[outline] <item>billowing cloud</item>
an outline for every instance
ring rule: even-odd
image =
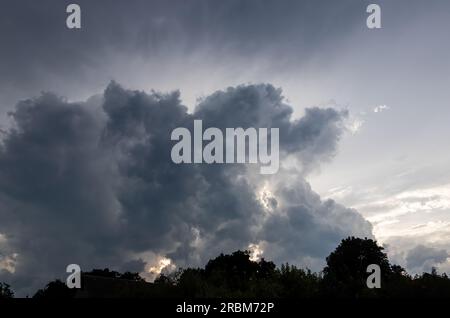
[[[372,237],[372,226],[354,210],[346,208],[330,200],[322,201],[305,179],[306,173],[332,158],[344,128],[343,122],[348,113],[329,108],[308,108],[302,118],[293,120],[291,107],[284,102],[281,90],[269,85],[250,85],[234,87],[219,91],[203,99],[191,114],[181,103],[178,92],[164,94],[127,90],[113,81],[100,96],[91,97],[88,101],[75,103],[49,93],[19,103],[11,114],[14,125],[3,137],[0,152],[0,226],[2,255],[14,255],[14,262],[8,261],[9,268],[0,269],[0,277],[27,291],[56,276],[62,276],[68,263],[76,263],[85,269],[106,266],[122,270],[127,269],[147,271],[147,277],[166,263],[172,266],[200,265],[218,253],[253,247],[261,254],[278,262],[288,261],[320,269],[325,257],[344,236],[352,235]],[[283,160],[279,173],[266,176],[259,174],[253,165],[233,164],[174,164],[171,160],[171,131],[177,127],[192,127],[194,119],[202,119],[205,127],[277,127],[280,131],[280,156]]]

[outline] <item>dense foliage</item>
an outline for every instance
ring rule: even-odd
[[[83,273],[83,280],[91,279],[84,291],[69,290],[64,283],[58,280],[51,282],[35,294],[34,298],[101,297],[221,297],[310,298],[408,298],[414,297],[433,298],[450,297],[450,280],[446,274],[438,274],[436,270],[412,277],[399,265],[391,265],[382,248],[374,240],[350,237],[343,240],[337,248],[326,259],[327,265],[321,273],[315,273],[286,263],[278,267],[272,262],[262,259],[256,262],[251,261],[249,251],[237,251],[229,255],[222,254],[208,262],[204,268],[193,268],[181,269],[169,275],[161,275],[152,283],[147,283],[136,273],[120,273],[106,269]],[[367,277],[371,274],[366,272],[368,264],[378,264],[381,270],[381,289],[369,289],[366,284]],[[6,284],[0,284],[0,297],[13,297],[13,293]]]

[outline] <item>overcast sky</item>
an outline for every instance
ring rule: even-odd
[[[8,281],[25,293],[52,277],[64,275],[65,265],[78,262],[86,270],[98,265],[147,272],[170,259],[175,266],[198,265],[218,253],[256,245],[264,257],[280,262],[287,261],[320,270],[328,254],[345,235],[373,236],[387,247],[391,259],[415,273],[436,266],[442,271],[450,271],[450,158],[448,143],[450,132],[450,45],[447,37],[450,27],[450,2],[437,0],[431,1],[269,1],[74,1],[81,6],[82,29],[70,30],[65,27],[67,1],[2,1],[0,12],[0,123],[3,137],[0,162],[0,280]],[[195,117],[218,127],[272,125],[280,127],[280,148],[286,159],[277,176],[264,178],[244,167],[178,167],[170,163],[170,130],[178,125],[188,126]],[[374,2],[381,6],[382,29],[371,30],[366,27],[366,6]]]

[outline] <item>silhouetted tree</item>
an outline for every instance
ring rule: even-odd
[[[413,281],[413,289],[414,293],[413,296],[417,298],[450,298],[450,281],[448,277],[445,273],[439,274],[435,268],[430,273],[423,273],[421,276],[417,275]]]
[[[73,298],[75,295],[76,290],[75,289],[71,289],[66,286],[66,284],[59,280],[55,280],[47,284],[45,288],[37,291],[33,298],[41,299],[42,298],[49,298],[62,299]]]
[[[207,282],[208,290],[213,294],[220,296],[238,296],[251,294],[252,289],[256,293],[262,286],[256,286],[257,281],[261,282],[275,276],[275,269],[276,267],[274,263],[263,260],[256,262],[250,260],[250,251],[237,251],[229,255],[222,254],[214,259],[209,261],[205,267],[203,274]]]
[[[124,273],[119,275],[120,280],[121,279],[130,280],[134,281],[145,282],[145,281],[138,273],[128,272],[128,271]]]
[[[0,299],[9,299],[14,297],[14,293],[11,289],[9,284],[0,282]]]
[[[368,273],[366,272],[367,268],[370,264],[375,264],[380,265],[382,281],[391,275],[391,268],[387,256],[383,251],[383,247],[377,245],[376,241],[366,238],[362,239],[360,238],[350,237],[341,241],[340,245],[326,258],[327,266],[323,269],[324,277],[324,292],[329,295],[345,297],[360,297],[367,293],[375,293],[377,290],[368,290],[366,283]]]
[[[308,269],[306,270],[300,269],[292,265],[286,264],[281,265],[279,272],[279,279],[281,286],[281,290],[280,297],[297,298],[297,297],[304,298],[308,298],[317,297],[319,292],[320,285],[321,279],[320,275],[313,273]]]
[[[86,290],[81,289],[79,297],[187,297],[191,298],[200,297],[257,298],[265,297],[284,298],[316,298],[321,297],[374,298],[450,298],[450,280],[446,274],[439,274],[435,268],[431,272],[411,277],[402,266],[391,265],[383,249],[373,239],[349,237],[341,241],[337,248],[326,259],[327,264],[322,273],[316,273],[288,264],[282,264],[278,269],[273,262],[263,260],[251,261],[249,251],[237,251],[231,254],[221,254],[208,262],[204,268],[194,268],[180,269],[170,274],[162,274],[152,283],[148,283],[137,273],[126,272],[122,274],[108,269],[97,269],[84,273],[84,278],[91,280]],[[69,289],[63,282],[56,280],[48,284],[34,295],[34,298],[69,298],[76,296],[77,290]],[[380,265],[381,275],[381,289],[369,289],[366,284],[368,275],[367,268],[371,264]],[[0,284],[0,296],[12,297],[9,286],[5,284]]]
[[[108,268],[104,268],[106,269],[93,269],[93,270],[89,272],[85,272],[84,274],[94,276],[108,278],[120,278],[121,273],[114,271],[113,271]]]
[[[110,269],[107,268],[103,269],[93,269],[93,270],[89,272],[85,272],[82,274],[87,275],[101,277],[108,278],[121,279],[135,281],[143,282],[145,281],[139,274],[139,273],[128,272],[128,271],[124,273],[123,274],[116,271],[108,270]]]
[[[174,285],[174,283],[170,276],[163,275],[165,274],[161,274],[155,279],[154,284],[161,285]]]
[[[192,297],[207,297],[209,288],[208,283],[205,277],[204,269],[198,269],[188,268],[186,269],[180,269],[177,273],[176,278],[176,284],[180,291],[183,296]]]

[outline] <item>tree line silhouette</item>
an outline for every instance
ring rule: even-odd
[[[348,298],[353,299],[370,298],[450,298],[450,280],[445,273],[439,275],[435,269],[428,273],[411,276],[400,266],[391,264],[380,246],[373,239],[348,237],[326,258],[326,266],[322,272],[317,273],[288,264],[277,267],[273,262],[262,259],[256,262],[251,260],[249,251],[237,251],[228,255],[222,254],[208,262],[204,268],[192,268],[180,269],[169,275],[162,274],[152,283],[148,283],[137,273],[126,272],[121,273],[107,269],[97,269],[82,273],[82,286],[80,290],[70,289],[60,280],[49,282],[44,288],[37,291],[32,298],[114,297],[143,298],[155,297],[206,298],[311,298]],[[368,274],[367,267],[371,264],[377,264],[381,270],[381,288],[369,289],[366,284]],[[8,284],[0,283],[0,298],[13,298],[14,294]]]

